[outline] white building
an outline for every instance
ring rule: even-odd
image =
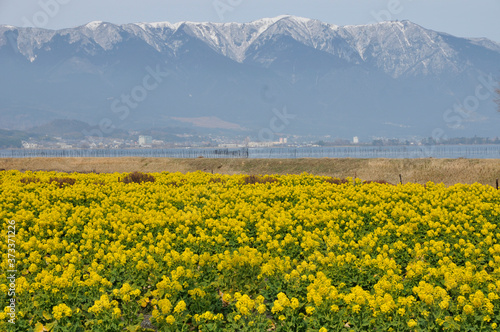
[[[73,146],[63,142],[59,142],[57,143],[58,147],[58,148],[63,149],[69,149],[73,148]]]
[[[358,144],[359,143],[359,139],[356,135],[354,138],[353,136],[353,144]]]
[[[270,147],[271,147],[275,145],[279,143],[276,142],[249,142],[248,145],[248,147],[253,148]]]
[[[139,136],[139,140],[138,141],[139,145],[143,146],[146,145],[152,145],[153,140],[151,136],[141,136],[143,135]]]
[[[28,149],[33,149],[38,147],[38,145],[37,144],[24,141],[22,141],[22,144],[23,148]]]

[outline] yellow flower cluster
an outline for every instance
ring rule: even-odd
[[[277,181],[248,184],[242,175],[225,176],[202,173],[154,173],[155,182],[122,183],[123,174],[64,174],[53,172],[0,171],[0,218],[7,233],[8,221],[15,220],[16,276],[16,328],[20,330],[49,329],[62,322],[70,324],[74,330],[116,331],[133,330],[142,324],[142,317],[151,317],[151,322],[159,331],[194,330],[220,331],[303,330],[328,331],[346,329],[385,331],[467,330],[495,330],[500,321],[500,191],[481,184],[447,186],[431,183],[393,186],[352,180],[337,186],[322,177],[305,174],[272,177]],[[9,304],[9,243],[6,235],[0,242],[2,247],[1,302]],[[7,329],[11,307],[6,306],[0,316],[0,331]],[[49,179],[67,177],[76,180],[58,186]]]
[[[116,307],[118,304],[117,300],[110,301],[108,295],[105,294],[101,295],[100,299],[95,301],[93,306],[91,306],[87,311],[95,314],[99,314],[103,311],[108,310],[112,307]]]
[[[72,313],[72,309],[65,304],[63,303],[53,307],[53,315],[56,320],[59,320],[63,318],[64,317],[71,317]]]
[[[206,321],[204,322],[211,321],[219,321],[223,320],[224,316],[224,315],[220,313],[218,314],[213,314],[212,312],[208,311],[200,315],[199,314],[195,314],[194,316],[194,320],[197,322],[199,322]]]
[[[142,292],[138,289],[132,289],[132,287],[128,284],[130,283],[124,283],[121,289],[117,289],[113,290],[113,294],[118,297],[125,302],[129,302],[132,298],[139,296]]]

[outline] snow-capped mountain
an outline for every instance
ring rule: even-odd
[[[93,22],[71,29],[53,30],[0,26],[1,127],[22,127],[22,117],[28,123],[62,117],[98,122],[100,118],[113,116],[112,103],[117,101],[123,104],[121,96],[131,92],[152,69],[162,72],[161,84],[133,106],[122,104],[135,112],[124,120],[114,120],[119,126],[147,125],[152,122],[171,123],[173,118],[212,116],[255,130],[266,126],[272,116],[272,106],[287,105],[301,121],[288,125],[287,132],[323,132],[338,136],[364,133],[381,136],[390,133],[429,136],[434,127],[448,128],[450,136],[464,135],[481,130],[495,130],[485,128],[495,122],[494,104],[483,98],[473,112],[452,126],[442,115],[475,92],[480,77],[496,76],[500,69],[500,44],[487,39],[466,39],[426,29],[409,21],[396,21],[356,26],[338,26],[311,19],[289,16],[280,16],[247,23],[212,23],[182,22],[173,24],[166,22],[117,25],[105,22]],[[349,126],[337,124],[338,120],[351,122]],[[391,126],[386,123],[399,123],[403,126]]]

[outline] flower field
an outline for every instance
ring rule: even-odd
[[[269,177],[227,176],[202,173],[153,173],[140,184],[125,174],[68,174],[48,172],[1,171],[0,176],[0,219],[3,225],[2,248],[1,300],[5,309],[0,315],[0,331],[392,331],[493,331],[500,322],[500,191],[480,184],[446,186],[432,183],[396,185],[365,183],[358,179],[344,182],[306,174]],[[15,236],[8,237],[9,226],[15,226]],[[14,266],[15,280],[8,277]],[[16,323],[10,322],[14,310]],[[10,304],[15,298],[15,309]]]

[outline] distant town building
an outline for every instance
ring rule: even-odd
[[[359,143],[359,139],[356,135],[354,138],[353,136],[353,144],[358,144]]]
[[[152,140],[152,144],[155,145],[163,145],[166,143],[162,140]]]
[[[253,148],[271,147],[278,143],[276,142],[252,142],[252,141],[248,143],[248,147]]]
[[[38,147],[39,146],[35,143],[28,142],[24,141],[22,141],[22,144],[23,148],[28,149],[34,149]]]
[[[57,144],[58,148],[63,149],[72,149],[73,147],[73,146],[64,142],[58,142]]]
[[[143,135],[139,136],[139,142],[138,140],[139,145],[143,146],[146,145],[152,145],[153,141],[153,140],[151,136],[141,136]]]
[[[239,148],[244,147],[244,145],[232,143],[221,143],[223,144],[218,144],[218,147],[225,148]]]

